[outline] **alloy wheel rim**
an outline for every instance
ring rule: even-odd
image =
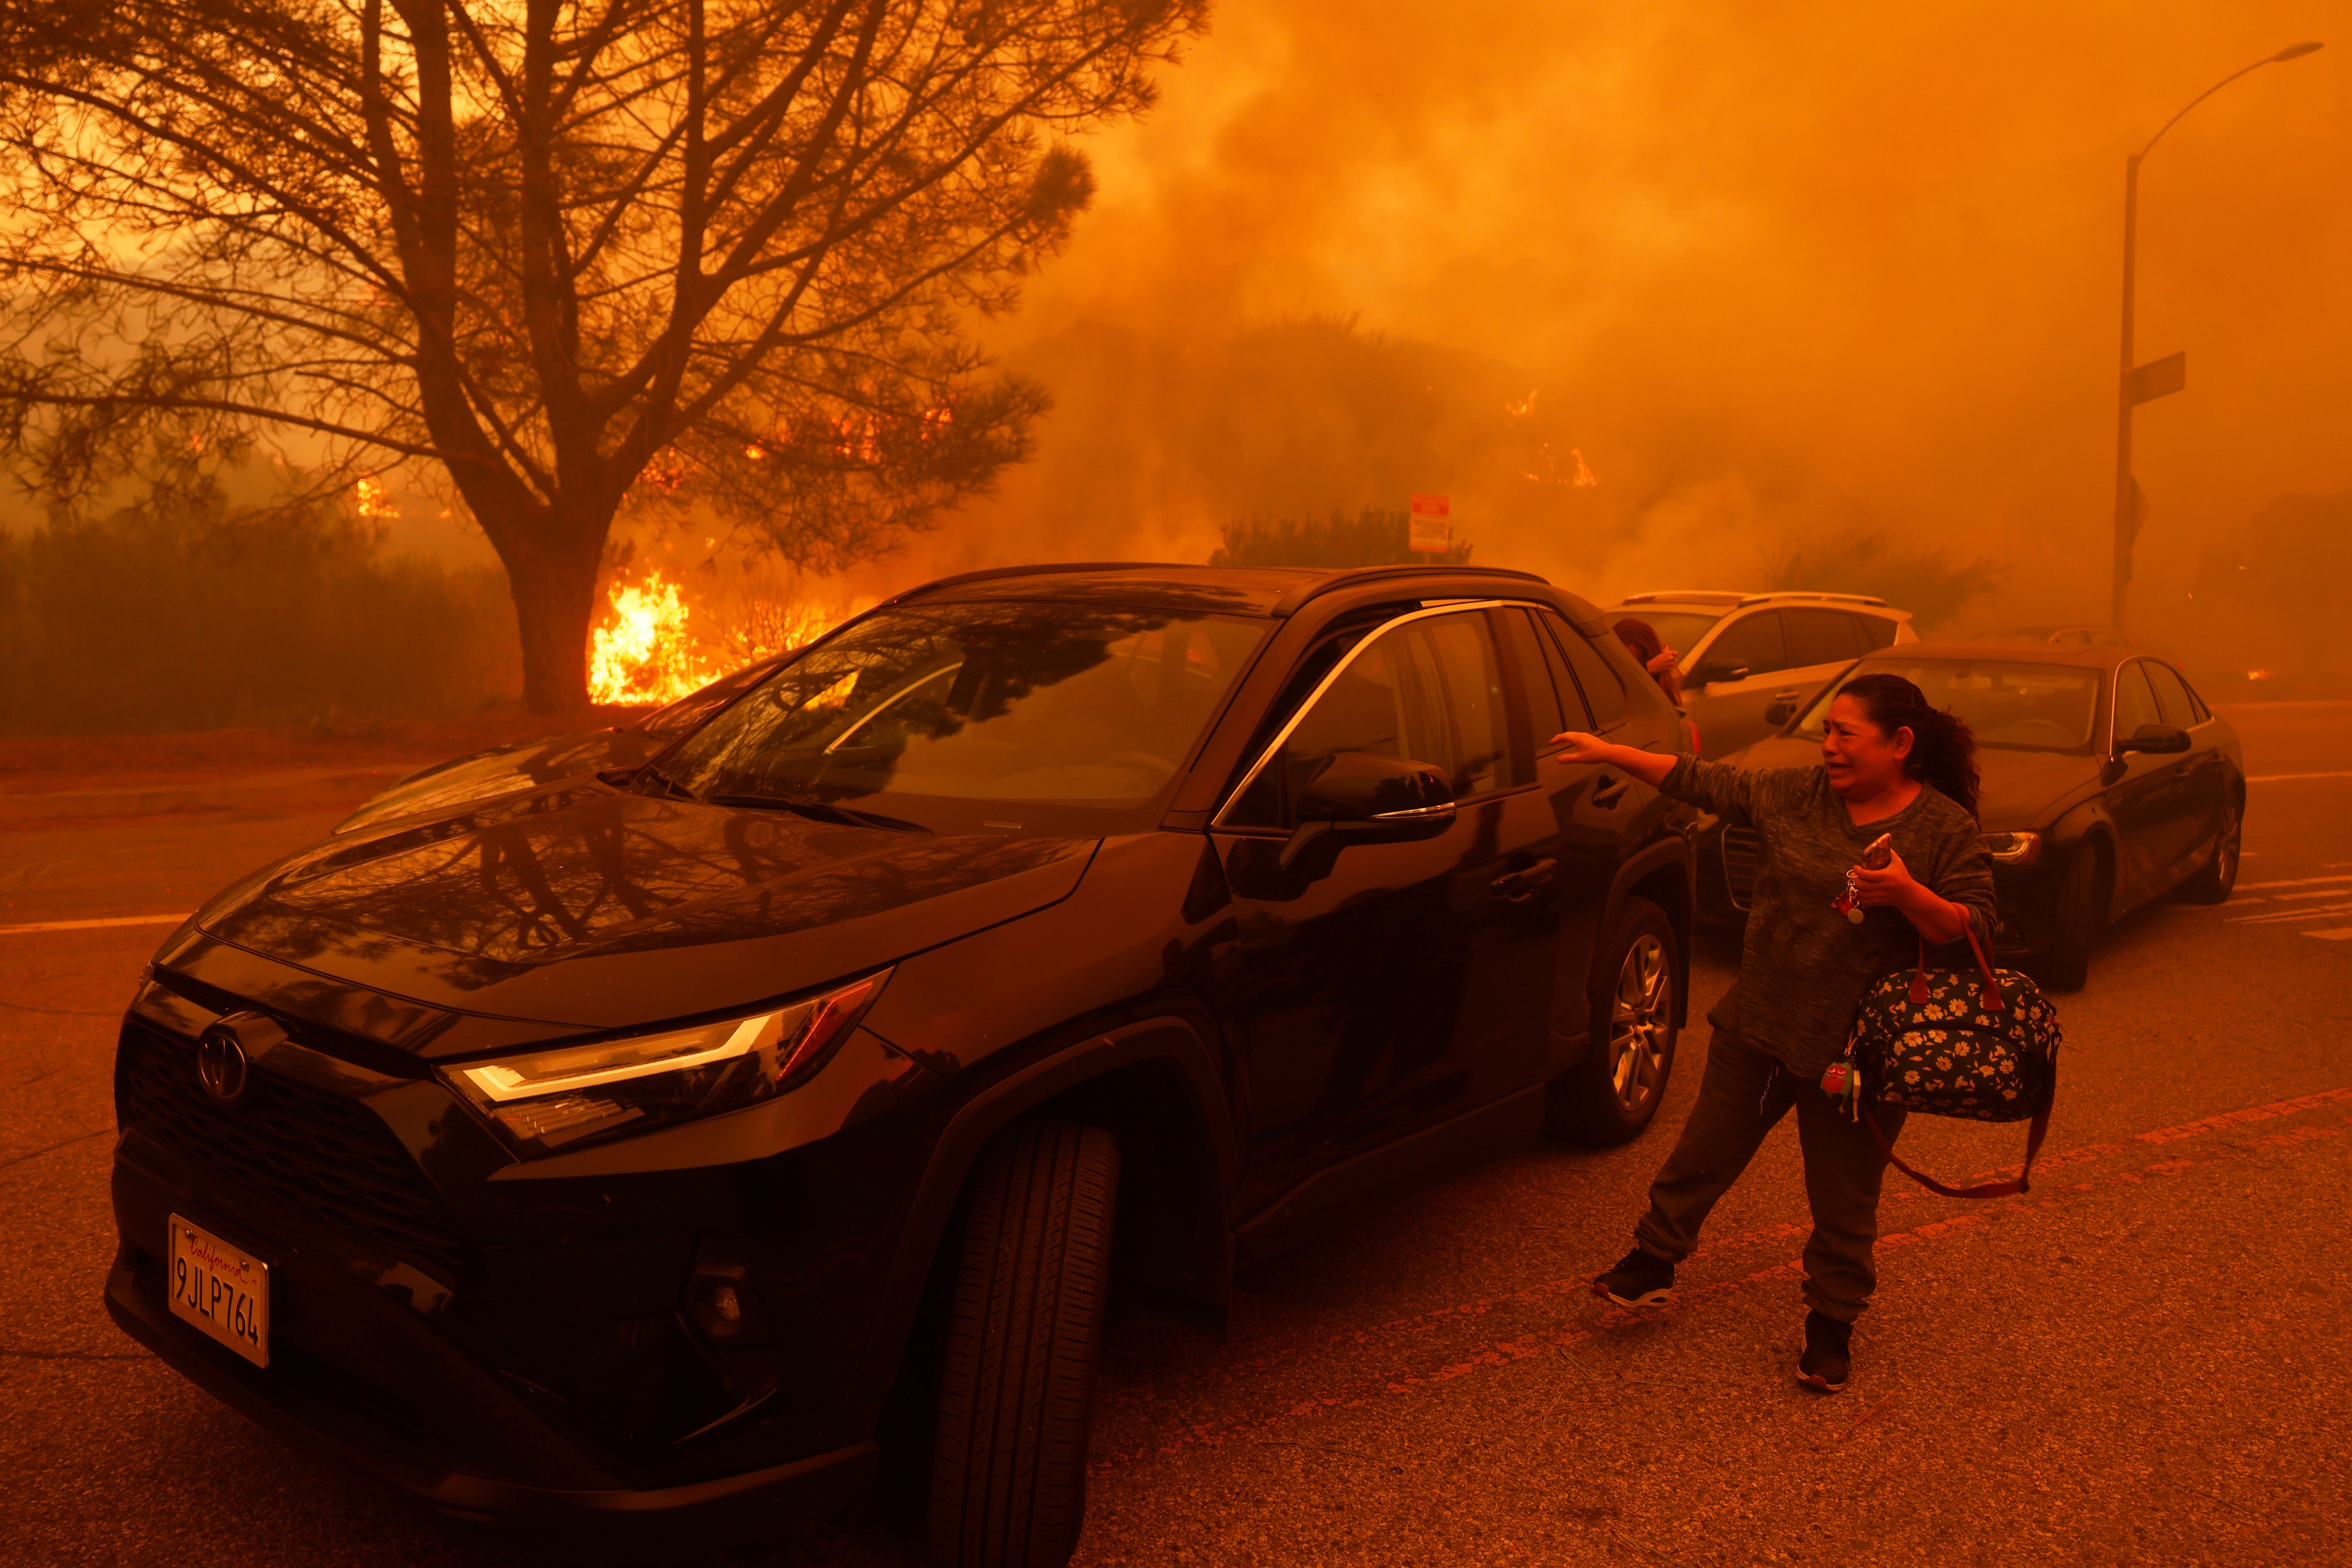
[[[1670,1005],[1670,980],[1664,945],[1655,936],[1645,933],[1635,939],[1622,963],[1615,988],[1610,1037],[1610,1068],[1613,1091],[1621,1109],[1629,1113],[1638,1110],[1655,1092],[1663,1072]]]
[[[2218,879],[2222,887],[2227,888],[2233,883],[2241,851],[2242,816],[2240,808],[2233,804],[2230,807],[2217,847],[2215,868]]]

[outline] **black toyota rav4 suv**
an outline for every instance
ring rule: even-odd
[[[946,1563],[1056,1563],[1075,1545],[1083,1507],[1089,1380],[1112,1298],[1223,1303],[1235,1260],[1297,1237],[1331,1211],[1553,1128],[1607,1142],[1638,1133],[1661,1100],[1682,1016],[1693,879],[1687,814],[1622,772],[1563,764],[1545,742],[1565,726],[1677,751],[1684,727],[1586,603],[1525,574],[1463,568],[1296,572],[1080,564],[977,574],[919,588],[848,622],[646,763],[379,823],[295,855],[220,892],[160,948],[123,1025],[117,1068],[119,1255],[105,1292],[115,1321],[187,1376],[268,1427],[353,1461],[453,1516],[488,1520],[773,1531],[855,1504],[902,1424],[929,1468],[930,1551]]]

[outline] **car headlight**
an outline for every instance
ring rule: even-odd
[[[2028,866],[2039,861],[2043,847],[2043,835],[2029,831],[1985,834],[1983,839],[1991,859],[1998,864],[2008,866]]]
[[[781,1095],[814,1075],[878,994],[890,972],[886,970],[781,1008],[719,1022],[445,1068],[441,1075],[525,1155],[549,1153],[618,1134],[634,1135],[669,1124],[738,1110]]]

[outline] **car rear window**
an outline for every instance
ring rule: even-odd
[[[1539,616],[1569,662],[1596,730],[1602,732],[1615,726],[1628,711],[1625,688],[1608,660],[1580,633],[1558,614],[1546,609]]]
[[[1603,618],[1612,625],[1620,619],[1633,618],[1646,622],[1657,634],[1666,647],[1686,658],[1720,619],[1720,614],[1654,609],[1647,605],[1631,605],[1602,612]]]
[[[1769,608],[1749,613],[1727,626],[1707,647],[1701,661],[1705,671],[1727,671],[1711,679],[1728,679],[1728,670],[1744,667],[1750,679],[1790,668],[1780,612]]]
[[[1933,706],[1953,711],[1969,724],[1979,746],[1990,749],[2083,753],[2091,750],[2101,675],[2097,669],[2000,660],[1908,660],[1881,658],[1865,660],[1851,674],[1894,673],[1916,683]],[[1838,680],[1822,691],[1791,732],[1816,740],[1822,736],[1824,714],[1846,682]]]
[[[1792,665],[1801,668],[1840,662],[1859,657],[1864,650],[1854,626],[1853,617],[1843,611],[1799,608],[1786,611],[1790,625]]]

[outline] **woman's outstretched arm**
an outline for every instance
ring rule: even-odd
[[[1552,738],[1551,744],[1564,748],[1559,754],[1561,761],[1588,764],[1616,766],[1643,783],[1654,787],[1662,784],[1679,759],[1677,755],[1658,753],[1608,742],[1587,732],[1565,731]]]
[[[1676,753],[1663,753],[1612,743],[1582,731],[1566,731],[1553,739],[1562,761],[1615,767],[1672,796],[1738,823],[1756,825],[1760,816],[1767,816],[1790,779],[1816,770],[1738,768]]]

